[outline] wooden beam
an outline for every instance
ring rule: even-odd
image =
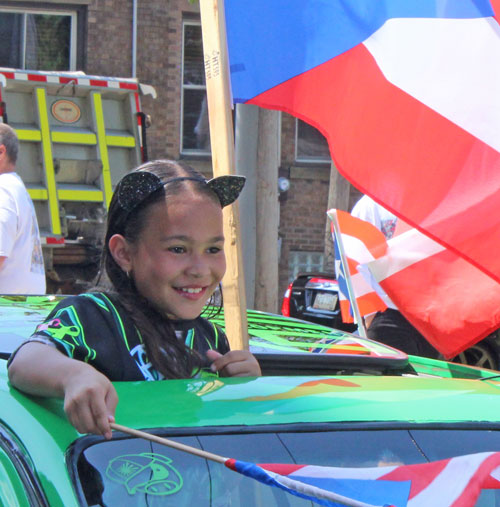
[[[207,98],[211,143],[212,163],[214,176],[235,174],[234,138],[229,81],[229,75],[224,14],[224,5],[222,0],[200,0],[200,6],[207,92]],[[232,349],[248,349],[246,302],[238,205],[236,203],[224,209],[224,232],[226,240],[226,251],[227,268],[223,283],[224,308],[226,331]]]
[[[328,210],[333,208],[348,211],[349,206],[350,188],[350,184],[338,171],[333,161],[331,163],[329,190],[327,209]],[[334,251],[334,245],[331,232],[331,221],[327,218],[325,212],[325,221],[326,225],[325,230],[325,238],[324,263],[325,271],[333,273],[334,271],[334,262],[335,258]]]
[[[256,267],[255,306],[256,310],[278,313],[278,263],[278,242],[279,210],[278,187],[279,145],[279,130],[280,112],[260,108],[259,113],[258,144],[257,165],[256,173],[257,177],[256,207],[258,211],[256,218]]]

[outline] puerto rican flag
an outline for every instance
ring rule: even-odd
[[[496,279],[500,281],[500,135],[500,28],[494,13],[500,11],[500,0],[253,0],[249,2],[225,1],[225,8],[232,91],[235,101],[286,111],[318,128],[327,138],[335,165],[351,183],[392,212],[452,251],[459,254]]]
[[[387,241],[386,253],[357,268],[375,286],[379,285],[403,314],[447,360],[452,358],[500,328],[500,284],[461,257],[414,229],[411,229]]]
[[[483,489],[500,489],[500,452],[485,452],[451,458],[439,461],[412,465],[386,466],[367,468],[344,468],[302,465],[270,464],[257,465],[232,459],[225,460],[225,465],[229,468],[264,483],[284,490],[291,494],[311,500],[317,504],[332,507],[349,506],[358,507],[389,506],[396,507],[469,507],[474,506]]]
[[[379,295],[371,284],[366,280],[364,275],[358,270],[359,266],[369,263],[386,252],[387,247],[385,237],[375,226],[365,221],[355,218],[343,211],[332,209],[326,213],[332,221],[331,228],[335,251],[335,271],[339,286],[339,300],[343,322],[350,323],[354,322],[346,276],[349,276],[359,312],[362,317],[376,312],[385,310],[388,306],[395,307],[387,296],[380,291]],[[347,269],[342,264],[339,249],[339,241],[342,241],[347,263]],[[335,219],[342,238],[336,238],[333,223]]]
[[[398,221],[395,236],[389,240],[374,226],[343,211],[333,209],[326,212],[332,220],[336,218],[342,237],[345,253],[349,260],[350,273],[361,314],[368,315],[370,308],[363,300],[371,301],[375,305],[378,300],[392,308],[397,308],[446,359],[452,358],[500,328],[500,284],[462,258],[413,228],[408,228]],[[386,306],[379,306],[378,311],[384,310]]]

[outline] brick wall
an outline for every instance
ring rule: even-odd
[[[190,3],[186,0],[149,0],[137,3],[137,44],[136,73],[139,81],[154,86],[158,95],[155,100],[149,97],[142,97],[141,101],[144,112],[151,115],[152,125],[148,131],[148,148],[150,158],[179,158],[181,59],[182,37],[182,16],[195,16],[199,6]],[[132,76],[132,22],[133,10],[132,3],[121,0],[94,0],[89,7],[86,61],[86,72],[92,74],[125,77]]]
[[[90,74],[124,77],[131,77],[132,23],[132,2],[124,2],[120,0],[94,0],[88,10],[88,21],[86,65],[86,72]]]

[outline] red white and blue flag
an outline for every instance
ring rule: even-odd
[[[374,286],[379,285],[388,295],[395,305],[432,345],[447,359],[452,358],[500,328],[500,284],[461,257],[413,228],[388,240],[386,253],[358,268]],[[365,267],[372,277],[367,277]]]
[[[330,217],[336,216],[351,274],[354,290],[361,315],[369,314],[370,307],[363,300],[370,301],[374,306],[377,301],[384,302],[390,307],[397,308],[445,358],[451,359],[500,327],[500,284],[462,258],[413,228],[398,233],[399,223],[394,237],[389,240],[374,226],[345,212],[331,209],[327,212]],[[386,307],[373,307],[379,311]]]
[[[404,220],[500,281],[500,212],[500,93],[500,28],[493,9],[500,11],[500,0],[267,0],[225,1],[225,9],[232,92],[235,101],[286,111],[318,128],[327,138],[333,159],[338,169],[352,184]]]
[[[229,468],[266,484],[279,488],[291,494],[314,501],[316,504],[333,507],[347,506],[366,507],[374,506],[413,507],[469,507],[474,505],[483,489],[500,489],[500,452],[484,452],[421,464],[386,466],[367,468],[342,468],[304,465],[268,464],[260,465],[229,459],[224,464]]]
[[[339,300],[343,322],[350,323],[354,322],[348,286],[347,275],[349,278],[359,312],[361,317],[386,309],[388,305],[393,306],[386,296],[385,300],[377,293],[373,287],[358,270],[358,266],[366,264],[385,253],[387,247],[383,233],[370,223],[353,217],[346,212],[332,209],[327,212],[332,221],[331,228],[335,251],[335,272],[339,285]],[[348,267],[343,266],[338,245],[339,241],[335,236],[333,220],[337,222]]]

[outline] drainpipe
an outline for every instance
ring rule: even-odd
[[[132,30],[132,77],[136,78],[136,71],[137,49],[137,0],[133,0],[133,7]]]

